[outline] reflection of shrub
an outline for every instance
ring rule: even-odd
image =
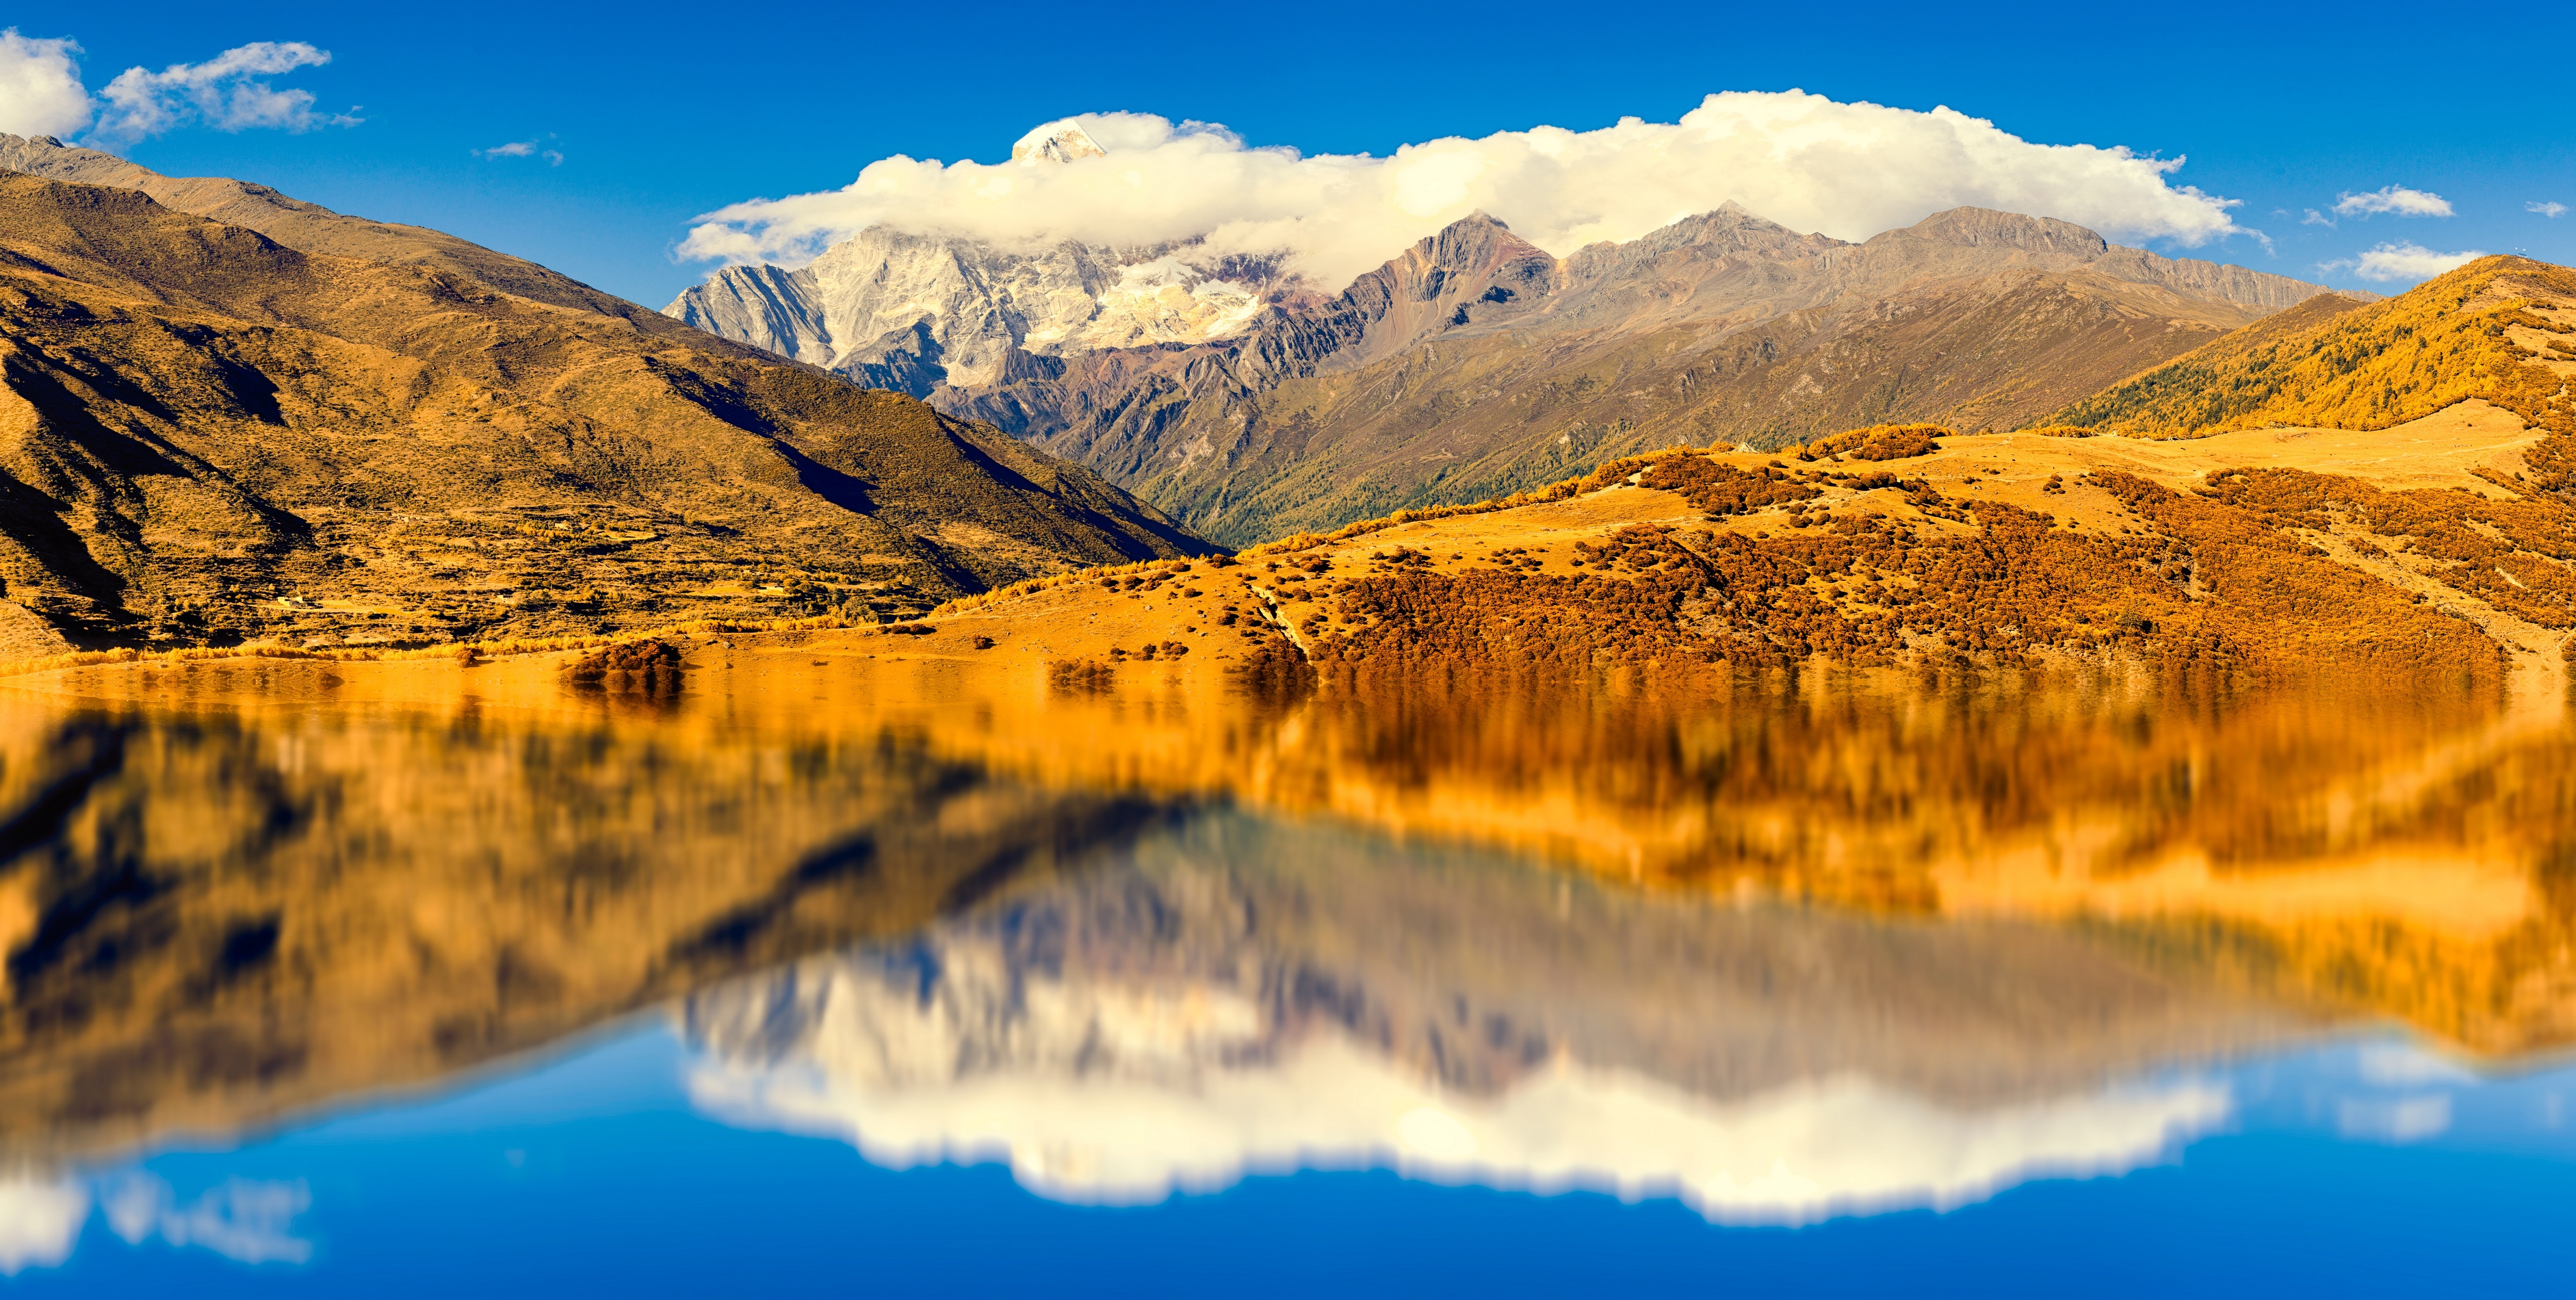
[[[1048,683],[1051,691],[1060,694],[1097,694],[1107,692],[1114,685],[1114,669],[1109,665],[1086,659],[1051,661],[1048,665]]]
[[[1261,635],[1244,661],[1230,669],[1227,675],[1236,687],[1255,697],[1278,703],[1292,702],[1312,693],[1317,683],[1316,669],[1299,650],[1283,636],[1273,631]]]
[[[564,666],[563,678],[578,686],[606,691],[664,695],[677,693],[681,684],[681,654],[677,648],[657,638],[605,646]]]

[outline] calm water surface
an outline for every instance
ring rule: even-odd
[[[2562,1224],[2575,1199],[2576,741],[2559,698],[2486,699],[2352,682],[2246,693],[2129,683],[1876,677],[1598,684],[1577,692],[1382,685],[1263,700],[1136,665],[1098,691],[966,666],[704,647],[676,697],[572,690],[541,664],[111,667],[0,686],[0,1288],[33,1294],[1384,1293],[1813,1290],[1952,1294],[2563,1293]]]

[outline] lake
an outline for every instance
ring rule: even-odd
[[[241,659],[115,664],[0,680],[0,1288],[32,1295],[953,1294],[1719,1292],[1749,1287],[1946,1294],[2554,1293],[2565,1285],[2553,1227],[2576,1194],[2576,745],[2563,698],[2386,681],[2247,687],[2145,678],[1851,674],[1607,678],[1569,686],[1417,678],[1232,689],[1218,676],[1138,663],[1090,676],[710,639],[672,691],[566,682],[544,657],[461,665]]]

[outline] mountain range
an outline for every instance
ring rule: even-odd
[[[24,652],[74,644],[195,644],[281,636],[304,644],[396,645],[658,626],[695,616],[892,615],[1016,579],[1088,564],[1207,552],[1207,544],[1118,488],[991,429],[699,331],[535,265],[432,231],[353,218],[237,180],[165,178],[121,159],[44,138],[0,140],[0,600],[0,648]]]
[[[2323,287],[2227,265],[2159,257],[2062,221],[1961,207],[1857,244],[1789,230],[1730,203],[1626,243],[1591,245],[1559,260],[1481,212],[1452,224],[1341,289],[1307,283],[1284,256],[1218,255],[1190,242],[1119,247],[1066,241],[1031,249],[875,226],[832,246],[805,267],[733,266],[678,297],[665,312],[708,331],[921,398],[1091,467],[1207,535],[1234,545],[1414,507],[1485,499],[1563,478],[1626,452],[1680,443],[1772,447],[1863,424],[1922,420],[1974,430],[2039,424],[2070,403],[2277,311],[2327,295]]]

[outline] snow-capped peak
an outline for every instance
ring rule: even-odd
[[[1043,162],[1065,163],[1080,158],[1106,156],[1107,152],[1073,119],[1065,119],[1042,125],[1030,131],[1014,144],[1012,154],[1013,160],[1030,165]]]

